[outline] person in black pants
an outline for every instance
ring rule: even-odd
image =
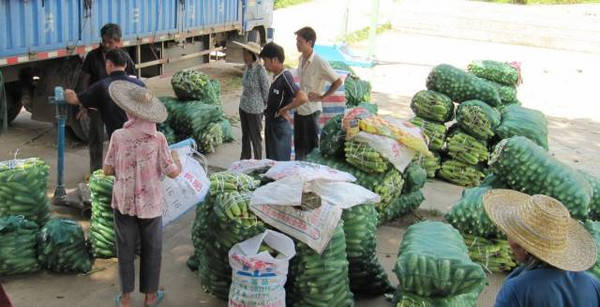
[[[272,72],[275,76],[269,90],[267,105],[265,112],[265,136],[266,158],[278,161],[289,161],[291,157],[291,143],[292,131],[290,123],[291,118],[288,111],[307,102],[308,98],[304,92],[300,90],[294,82],[292,74],[287,70],[284,69],[283,64],[285,58],[283,48],[274,43],[268,43],[263,48],[259,56],[263,59],[265,67],[268,71]]]
[[[103,26],[100,31],[101,37],[101,43],[99,47],[89,52],[86,56],[83,64],[77,89],[78,93],[87,90],[93,84],[109,76],[110,73],[106,70],[106,56],[108,51],[120,47],[122,34],[119,25],[110,23]],[[89,127],[88,146],[90,158],[90,174],[94,171],[102,168],[103,156],[103,143],[105,139],[105,123],[102,119],[101,112],[96,108],[91,107],[89,108],[81,108],[77,118],[84,116],[88,116],[90,120]],[[128,75],[134,75],[134,65],[130,57],[128,57],[125,73]]]
[[[315,148],[319,146],[319,118],[323,110],[321,102],[327,97],[331,96],[343,83],[342,79],[336,74],[327,61],[314,52],[314,47],[316,39],[316,33],[311,27],[304,27],[295,32],[296,36],[296,44],[298,51],[302,53],[299,59],[298,72],[300,80],[300,89],[307,93],[309,102],[301,106],[299,106],[294,116],[294,140],[296,160],[304,160],[306,156]],[[327,90],[323,93],[327,81],[331,84]]]
[[[243,48],[243,56],[246,67],[242,78],[243,90],[240,100],[239,110],[242,132],[242,146],[241,159],[262,159],[262,137],[261,137],[263,113],[267,103],[270,81],[264,66],[260,63],[258,55],[261,50],[260,45],[254,42],[250,42],[245,44],[234,42]]]

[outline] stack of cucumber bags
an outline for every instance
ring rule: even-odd
[[[91,258],[82,228],[76,221],[65,219],[52,218],[43,226],[40,232],[38,248],[38,257],[42,265],[47,269],[54,272],[62,272],[66,273],[71,272],[87,273],[91,270],[92,264]]]
[[[333,157],[324,157],[318,149],[317,149],[307,156],[307,161],[325,165],[338,170],[350,173],[357,178],[356,183],[380,195],[382,201],[375,205],[379,216],[378,220],[379,224],[384,223],[418,208],[424,199],[421,189],[424,185],[426,180],[426,171],[416,163],[410,165],[403,174],[393,167],[390,167],[388,171],[384,173],[368,173],[356,168],[342,159]]]
[[[260,220],[249,210],[250,192],[258,187],[260,182],[247,175],[224,172],[220,172],[210,175],[211,186],[210,193],[204,203],[197,210],[196,220],[192,229],[192,237],[195,244],[199,279],[205,291],[223,300],[227,300],[231,283],[232,273],[228,260],[228,251],[236,244],[261,233],[266,229],[264,223]],[[193,260],[187,264],[194,266]]]
[[[452,119],[453,114],[452,101],[460,104],[456,112],[457,125],[446,134],[446,139],[443,150],[448,153],[449,159],[444,160],[437,171],[437,158],[424,158],[423,164],[426,168],[430,177],[436,175],[450,182],[465,186],[477,186],[485,174],[485,162],[487,158],[488,140],[494,136],[494,132],[500,123],[500,113],[495,108],[500,108],[507,103],[516,103],[516,85],[519,80],[519,72],[509,64],[491,61],[473,61],[469,67],[469,72],[457,68],[443,63],[433,68],[428,77],[426,83],[427,90],[418,92],[412,99],[411,106],[418,118],[413,119],[413,123],[425,128],[425,133],[431,138],[430,149],[434,151],[441,151],[440,139],[445,128],[444,124]]]
[[[39,225],[43,225],[48,220],[49,212],[48,198],[46,194],[49,166],[42,160],[38,158],[29,158],[22,160],[13,160],[0,162],[0,216],[15,216],[22,215],[28,220],[35,222]]]
[[[394,270],[400,282],[396,299],[396,304],[408,300],[403,297],[409,296],[412,301],[422,298],[423,304],[427,305],[427,302],[434,302],[433,306],[448,306],[447,301],[466,294],[470,301],[463,299],[464,306],[475,306],[478,296],[486,281],[486,276],[481,266],[471,261],[468,250],[459,232],[451,226],[442,222],[425,221],[410,226],[405,234],[399,250],[398,257]]]
[[[89,236],[92,247],[92,253],[95,258],[109,258],[116,257],[116,248],[115,241],[116,239],[114,225],[114,213],[111,206],[112,200],[112,191],[114,180],[114,176],[105,176],[102,170],[96,170],[90,177],[89,185],[92,199],[92,214],[90,224]]]
[[[341,307],[354,306],[354,297],[349,287],[348,266],[346,239],[344,232],[344,223],[341,219],[327,247],[320,255],[302,242],[296,241],[296,256],[291,259],[288,274],[288,280],[286,284],[286,297],[287,305],[292,306],[330,306]]]
[[[441,166],[440,152],[442,151],[445,142],[447,131],[446,123],[454,119],[454,105],[451,99],[447,96],[438,92],[430,90],[423,90],[416,93],[411,100],[411,108],[417,116],[411,119],[411,123],[417,126],[422,127],[425,134],[429,140],[429,150],[433,153],[433,157],[426,157],[418,156],[421,164],[425,169],[429,178],[434,178]]]
[[[0,276],[4,276],[16,274],[29,273],[39,271],[40,267],[37,257],[37,243],[39,227],[35,222],[27,220],[22,216],[8,216],[0,218]]]

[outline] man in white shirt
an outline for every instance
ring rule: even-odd
[[[311,27],[305,27],[295,32],[297,49],[302,54],[299,60],[298,72],[300,79],[300,88],[303,92],[308,93],[309,102],[298,107],[294,116],[294,141],[296,160],[303,160],[314,148],[318,147],[319,133],[319,117],[322,111],[322,106],[321,101],[334,93],[342,85],[343,81],[335,72],[328,63],[318,55],[313,50],[316,39],[316,33]],[[327,81],[331,85],[325,93],[322,93]]]

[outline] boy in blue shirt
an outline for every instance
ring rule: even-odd
[[[274,75],[269,91],[265,113],[265,138],[266,158],[278,161],[289,161],[291,154],[292,129],[290,123],[289,110],[293,109],[307,102],[308,98],[305,93],[298,88],[294,81],[291,73],[282,66],[285,59],[283,48],[276,44],[271,42],[264,46],[259,56],[264,62],[265,68]]]

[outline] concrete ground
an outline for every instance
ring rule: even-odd
[[[373,99],[380,107],[382,112],[404,117],[412,117],[408,104],[411,96],[423,87],[430,68],[439,63],[449,63],[462,68],[473,59],[486,58],[521,61],[525,83],[519,88],[519,97],[527,107],[539,109],[548,115],[551,153],[562,161],[600,176],[600,164],[596,154],[600,148],[600,116],[592,90],[599,79],[600,54],[582,48],[595,48],[595,38],[585,39],[577,32],[595,33],[600,6],[539,7],[499,5],[468,1],[439,1],[437,6],[434,1],[388,1],[382,0],[382,20],[392,20],[395,29],[378,36],[376,54],[380,64],[370,69],[356,69],[358,74],[373,84]],[[112,299],[119,289],[117,266],[114,260],[96,261],[93,272],[87,275],[70,275],[43,273],[3,278],[2,282],[16,306],[113,306]],[[187,269],[185,262],[192,251],[190,232],[194,214],[190,212],[164,230],[162,282],[167,291],[164,306],[225,306],[225,303],[203,293],[196,276]],[[378,228],[378,255],[394,284],[398,282],[391,271],[405,227],[421,218],[441,219],[432,209],[444,213],[459,199],[463,188],[433,179],[424,188],[426,199],[420,211]],[[341,22],[338,0],[319,0],[275,12],[276,40],[281,42],[289,56],[296,56],[293,32],[305,24],[317,28],[319,40],[332,41],[339,35]],[[51,165],[49,195],[55,184],[56,156],[55,133],[52,125],[29,120],[29,113],[23,112],[4,135],[0,135],[0,161],[17,157],[39,156]],[[235,123],[240,89],[240,66],[214,63],[200,69],[221,81],[225,111],[234,121],[235,142],[220,146],[217,152],[208,156],[210,167],[225,168],[239,157],[239,123]],[[71,139],[67,145],[65,181],[68,188],[74,188],[88,170],[87,147]],[[370,8],[366,1],[353,0],[351,30],[369,25],[365,18]],[[479,306],[491,306],[503,279],[503,275],[492,275],[479,301]],[[145,80],[158,95],[172,95],[168,77]],[[89,223],[77,215],[78,211],[53,206],[55,214],[77,218],[86,229]],[[356,306],[389,306],[384,297],[358,301]],[[519,40],[511,41],[513,23],[527,19]],[[366,43],[352,45],[359,52],[367,52]],[[488,30],[478,32],[466,30],[469,26]],[[570,20],[573,31],[560,26]],[[544,35],[556,38],[544,45]],[[141,305],[142,295],[134,297],[136,304]],[[556,20],[557,28],[552,32],[552,20]],[[571,44],[573,40],[583,41],[579,45]]]

